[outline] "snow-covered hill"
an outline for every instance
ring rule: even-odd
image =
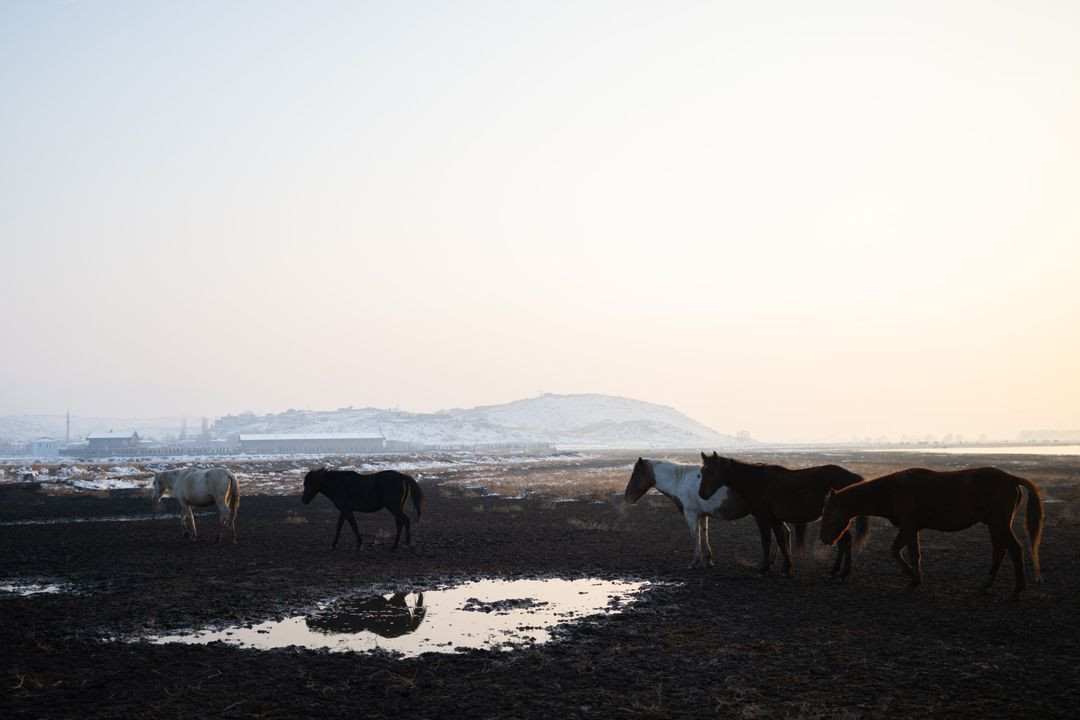
[[[322,411],[291,411],[260,416],[248,414],[220,418],[211,431],[214,435],[234,437],[240,433],[297,433],[378,432],[388,440],[423,446],[456,446],[553,444],[560,447],[608,448],[721,448],[739,444],[733,437],[722,434],[672,408],[642,401],[603,395],[545,395],[498,405],[425,413],[369,408]],[[138,430],[144,437],[162,440],[177,434],[181,419],[117,420],[72,417],[72,439],[81,439],[89,430]],[[0,440],[22,442],[43,435],[63,438],[64,420],[63,416],[0,416]],[[188,419],[188,435],[199,432],[197,420]]]
[[[547,395],[499,405],[447,410],[426,414],[368,408],[324,412],[296,411],[250,418],[241,423],[230,418],[229,432],[378,432],[388,439],[424,445],[460,445],[549,443],[564,447],[625,448],[714,448],[734,445],[738,442],[669,407],[626,398],[601,395]]]

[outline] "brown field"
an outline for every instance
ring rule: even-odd
[[[954,534],[923,533],[925,587],[911,594],[887,552],[893,531],[880,523],[847,584],[826,579],[833,552],[814,544],[797,562],[794,579],[755,573],[759,538],[751,520],[711,523],[716,568],[685,571],[691,548],[684,524],[667,499],[653,493],[631,508],[620,499],[634,456],[614,453],[571,455],[540,463],[496,462],[420,470],[428,501],[416,548],[388,551],[393,524],[389,513],[357,516],[366,547],[354,550],[347,527],[338,551],[328,550],[336,514],[324,497],[305,507],[295,497],[299,466],[280,461],[243,468],[249,493],[240,503],[240,545],[209,543],[211,518],[200,516],[201,542],[183,542],[176,521],[153,520],[144,491],[63,491],[32,482],[0,484],[0,521],[147,515],[142,521],[0,525],[0,584],[17,579],[68,582],[78,592],[24,597],[0,594],[0,717],[459,717],[463,718],[632,717],[1073,717],[1080,704],[1080,458],[791,452],[743,457],[798,466],[836,461],[868,477],[913,465],[945,468],[989,464],[1029,477],[1044,489],[1048,521],[1042,548],[1045,585],[1032,585],[1024,602],[1011,602],[1011,568],[1007,561],[990,596],[977,593],[990,561],[985,527]],[[628,578],[656,583],[628,608],[564,626],[554,642],[506,652],[467,651],[400,659],[383,654],[339,653],[295,648],[263,652],[222,645],[156,645],[115,639],[214,624],[254,623],[307,609],[317,601],[367,588],[420,590],[480,577]],[[692,462],[693,452],[667,456]]]

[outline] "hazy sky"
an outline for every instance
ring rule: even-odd
[[[727,433],[745,429],[765,440],[848,440],[854,435],[954,433],[1008,437],[1025,428],[1080,428],[1080,4],[1073,2],[461,2],[7,2],[0,3],[0,349],[0,414],[40,412],[125,416],[372,405],[422,411],[507,401],[545,391],[611,393],[668,404]]]

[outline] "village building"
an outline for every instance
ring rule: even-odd
[[[136,431],[124,431],[116,432],[111,430],[107,432],[92,433],[87,436],[88,450],[91,455],[106,455],[114,453],[130,453],[137,450],[141,439]]]
[[[29,454],[34,457],[53,457],[58,455],[60,443],[57,439],[47,437],[42,437],[29,442]]]
[[[383,452],[385,447],[385,438],[380,434],[358,433],[274,433],[272,434],[239,434],[239,441],[241,452],[252,453],[368,453]]]

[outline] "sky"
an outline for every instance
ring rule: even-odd
[[[760,440],[809,442],[941,434],[1008,438],[1025,429],[1080,429],[1080,4],[1069,2],[368,2],[65,2],[6,0],[0,7],[0,414],[45,413],[126,417],[370,406],[422,411],[504,402],[545,392],[615,394],[670,405],[723,432],[746,430]]]

